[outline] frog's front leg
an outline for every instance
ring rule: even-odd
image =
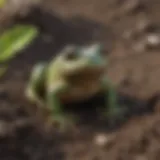
[[[117,120],[122,120],[123,118],[124,112],[125,112],[123,108],[121,108],[121,107],[118,103],[118,99],[116,91],[114,87],[108,79],[106,76],[104,79],[103,77],[102,84],[102,88],[104,92],[105,96],[105,102],[106,110],[105,115],[107,118],[110,124],[114,124]]]
[[[34,67],[32,72],[31,75],[29,82],[25,91],[25,96],[32,102],[38,103],[41,106],[45,105],[44,104],[43,98],[40,96],[40,92],[44,89],[43,86],[44,88],[45,77],[46,79],[45,75],[46,69],[46,63],[42,63],[38,64]]]
[[[63,104],[60,99],[60,95],[64,93],[68,90],[69,86],[64,82],[64,83],[59,82],[58,84],[54,84],[53,86],[49,86],[47,90],[47,93],[46,97],[47,105],[49,108],[51,112],[51,117],[49,121],[50,121],[50,123],[58,122],[60,125],[61,126],[65,126],[66,123],[68,119],[66,115],[64,114],[63,105]]]

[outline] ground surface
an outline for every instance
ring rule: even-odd
[[[35,12],[28,18],[30,22],[33,22],[40,27],[42,33],[32,45],[28,47],[25,51],[12,61],[11,66],[5,77],[1,80],[0,89],[0,159],[5,159],[9,160],[16,159],[23,159],[40,160],[44,159],[69,160],[104,160],[108,159],[113,160],[158,160],[160,157],[160,128],[159,124],[160,120],[159,111],[159,93],[160,87],[159,83],[160,73],[160,31],[159,11],[160,5],[159,0],[98,0],[49,0],[42,6],[53,11],[53,16]],[[66,44],[73,43],[89,43],[97,40],[101,41],[106,46],[106,50],[110,59],[109,71],[109,75],[115,84],[119,85],[120,99],[125,104],[130,106],[132,117],[122,126],[111,132],[108,128],[106,122],[102,120],[96,115],[94,110],[85,108],[92,108],[93,101],[80,105],[78,112],[82,122],[73,129],[71,129],[65,133],[60,133],[55,129],[45,130],[45,123],[36,107],[29,104],[24,96],[24,88],[28,79],[29,72],[34,63],[39,61],[48,59]],[[102,134],[109,140],[102,146],[96,143],[95,139]],[[101,105],[96,101],[95,105]],[[156,112],[149,112],[154,110]]]

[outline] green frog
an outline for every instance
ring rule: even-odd
[[[67,46],[55,57],[49,62],[41,63],[37,64],[33,69],[26,91],[26,95],[29,100],[41,106],[45,106],[49,108],[51,112],[53,121],[66,122],[67,120],[66,116],[63,109],[63,105],[68,103],[77,102],[88,99],[92,97],[98,93],[102,92],[104,93],[106,110],[105,114],[110,120],[114,120],[117,117],[121,116],[121,108],[118,106],[117,101],[116,92],[114,88],[108,79],[106,75],[107,63],[108,65],[107,58],[103,54],[103,47],[99,44],[95,43],[90,45],[83,46],[79,46],[71,45]]]

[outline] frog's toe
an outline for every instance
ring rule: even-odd
[[[74,123],[72,122],[74,122],[69,116],[63,115],[64,116],[60,115],[62,116],[54,116],[49,118],[49,124],[52,124],[54,128],[55,126],[61,129],[65,129],[68,128],[68,127],[73,125]]]

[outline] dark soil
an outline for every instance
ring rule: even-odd
[[[160,159],[160,129],[159,124],[160,120],[159,111],[160,99],[159,95],[160,87],[159,83],[160,73],[160,23],[159,16],[160,2],[157,0],[98,0],[53,0],[48,0],[41,4],[44,10],[34,9],[28,17],[22,20],[18,20],[18,22],[33,23],[41,30],[40,36],[26,49],[13,60],[7,73],[1,81],[0,86],[0,159],[4,159],[8,160],[15,159],[27,159],[40,160],[44,159],[69,160],[133,160],[156,160]],[[105,45],[106,53],[110,61],[108,73],[114,84],[118,86],[120,104],[130,107],[123,122],[114,128],[108,125],[107,121],[103,119],[99,111],[103,111],[103,102],[103,97],[97,97],[81,104],[74,104],[75,111],[71,106],[69,111],[74,112],[80,119],[80,123],[62,133],[57,128],[47,128],[44,114],[35,106],[31,105],[24,97],[24,91],[32,66],[39,61],[45,61],[52,57],[67,44],[85,44],[94,42],[99,41]],[[103,133],[108,140],[103,146],[96,143],[95,139]],[[157,41],[152,42],[151,38],[158,38]],[[49,13],[43,12],[48,9]],[[93,106],[98,106],[98,110]]]

